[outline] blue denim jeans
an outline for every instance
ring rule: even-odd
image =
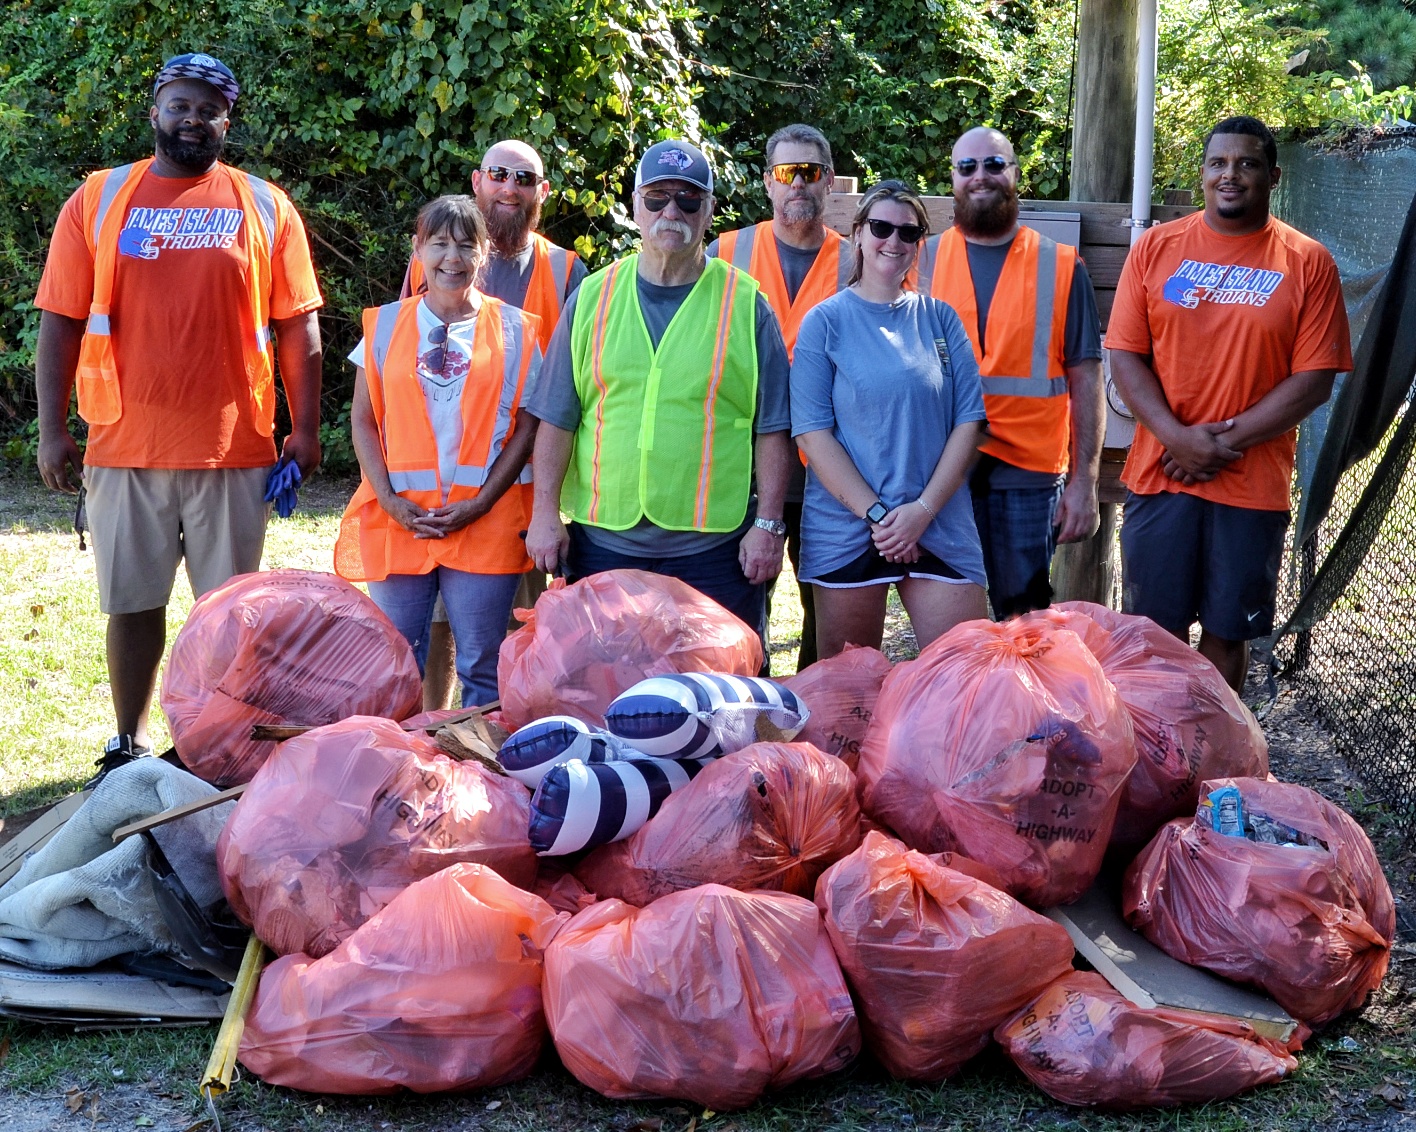
[[[624,554],[598,546],[586,537],[579,523],[569,525],[571,541],[568,556],[568,573],[572,581],[605,570],[625,568],[642,570],[680,579],[728,609],[751,627],[763,642],[764,657],[768,656],[766,639],[767,609],[765,584],[753,585],[745,578],[738,560],[739,540],[732,539],[704,553],[661,558],[643,558]]]
[[[982,548],[988,585],[988,596],[995,618],[1002,619],[1031,610],[1046,608],[1051,604],[1050,565],[1056,545],[1056,531],[1052,519],[1063,488],[1059,487],[973,490],[972,498],[975,518]]]
[[[369,595],[412,646],[421,674],[427,659],[431,621],[437,597],[442,593],[455,646],[456,666],[462,689],[462,706],[467,707],[488,703],[498,698],[497,659],[520,578],[519,574],[480,575],[439,567],[424,575],[391,575],[385,580],[367,582]]]

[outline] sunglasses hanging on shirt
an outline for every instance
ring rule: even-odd
[[[640,197],[646,209],[652,213],[662,212],[672,200],[682,214],[692,214],[699,211],[705,198],[703,194],[689,190],[683,190],[672,194],[665,192],[641,191]]]
[[[982,164],[983,171],[992,175],[998,175],[1017,163],[1000,155],[991,155],[981,159],[973,158],[966,158],[953,161],[952,166],[953,170],[961,176],[967,177],[973,175]]]
[[[801,177],[806,184],[813,184],[820,180],[827,168],[824,164],[815,162],[800,162],[772,165],[771,170],[771,176],[778,182],[784,185],[791,185],[796,177]]]
[[[887,240],[892,233],[898,232],[901,241],[908,244],[915,244],[926,235],[927,229],[922,226],[914,224],[896,224],[880,219],[868,219],[866,222],[873,236],[881,240]]]
[[[543,178],[533,171],[522,169],[513,170],[500,166],[492,166],[480,170],[494,182],[500,184],[512,179],[517,187],[528,188],[538,185]]]
[[[428,364],[441,376],[446,364],[447,351],[448,329],[446,324],[442,324],[430,330],[427,336],[430,343],[435,347],[427,356]]]

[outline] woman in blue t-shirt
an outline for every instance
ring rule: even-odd
[[[889,584],[897,586],[921,649],[960,621],[986,617],[984,566],[966,481],[986,421],[980,381],[970,342],[954,310],[940,300],[903,289],[904,281],[928,232],[928,217],[919,196],[898,180],[878,183],[863,196],[852,223],[855,263],[848,288],[814,308],[802,323],[790,378],[792,433],[809,462],[802,523],[802,579],[816,586],[818,655],[824,659],[841,651],[847,643],[881,646]]]

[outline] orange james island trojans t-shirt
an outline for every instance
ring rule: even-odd
[[[1216,233],[1199,213],[1150,229],[1131,251],[1121,276],[1105,340],[1106,347],[1148,356],[1174,415],[1184,424],[1224,421],[1253,405],[1291,374],[1312,370],[1348,371],[1352,364],[1349,327],[1337,270],[1330,254],[1320,244],[1273,217],[1260,232],[1233,237]],[[1224,504],[1260,510],[1288,511],[1297,429],[1254,446],[1210,481],[1186,487],[1164,475],[1160,463],[1162,445],[1139,424],[1121,480],[1136,494],[1183,491]]]
[[[84,462],[97,466],[165,468],[258,467],[275,463],[274,441],[255,430],[253,402],[242,349],[243,328],[249,321],[246,275],[251,224],[261,219],[245,215],[227,173],[220,167],[197,178],[164,178],[148,172],[134,193],[123,226],[145,228],[144,239],[121,242],[110,324],[124,403],[121,416],[114,424],[90,426]],[[87,318],[92,297],[94,264],[82,231],[82,187],[66,203],[57,222],[35,305],[72,318]],[[286,224],[272,255],[271,319],[288,318],[322,306],[303,223],[283,195],[276,193]]]

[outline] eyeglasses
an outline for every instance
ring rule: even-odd
[[[972,176],[978,169],[981,164],[984,171],[989,174],[996,175],[1003,173],[1006,169],[1017,164],[1016,161],[1007,159],[1001,155],[990,155],[982,159],[972,158],[966,158],[957,160],[952,163],[952,170],[961,176],[966,177]]]
[[[804,182],[808,184],[816,183],[821,179],[827,168],[824,164],[815,162],[798,162],[773,165],[771,169],[771,175],[779,183],[785,185],[791,185],[796,177],[801,177]]]
[[[428,332],[428,339],[436,348],[428,353],[428,362],[437,372],[441,376],[446,365],[447,351],[446,344],[448,337],[448,329],[446,324],[441,324]]]
[[[689,190],[682,190],[672,194],[665,192],[651,192],[641,191],[639,195],[646,209],[652,213],[658,213],[665,209],[672,200],[683,214],[692,214],[699,211],[705,199],[702,193]]]
[[[537,185],[545,178],[533,171],[522,169],[512,170],[506,167],[498,166],[492,166],[480,170],[494,182],[501,184],[512,178],[518,188],[529,188]]]
[[[898,232],[900,239],[906,244],[915,244],[926,235],[927,229],[923,226],[915,224],[896,224],[880,219],[868,219],[866,222],[873,236],[881,240],[887,240],[892,233]]]

